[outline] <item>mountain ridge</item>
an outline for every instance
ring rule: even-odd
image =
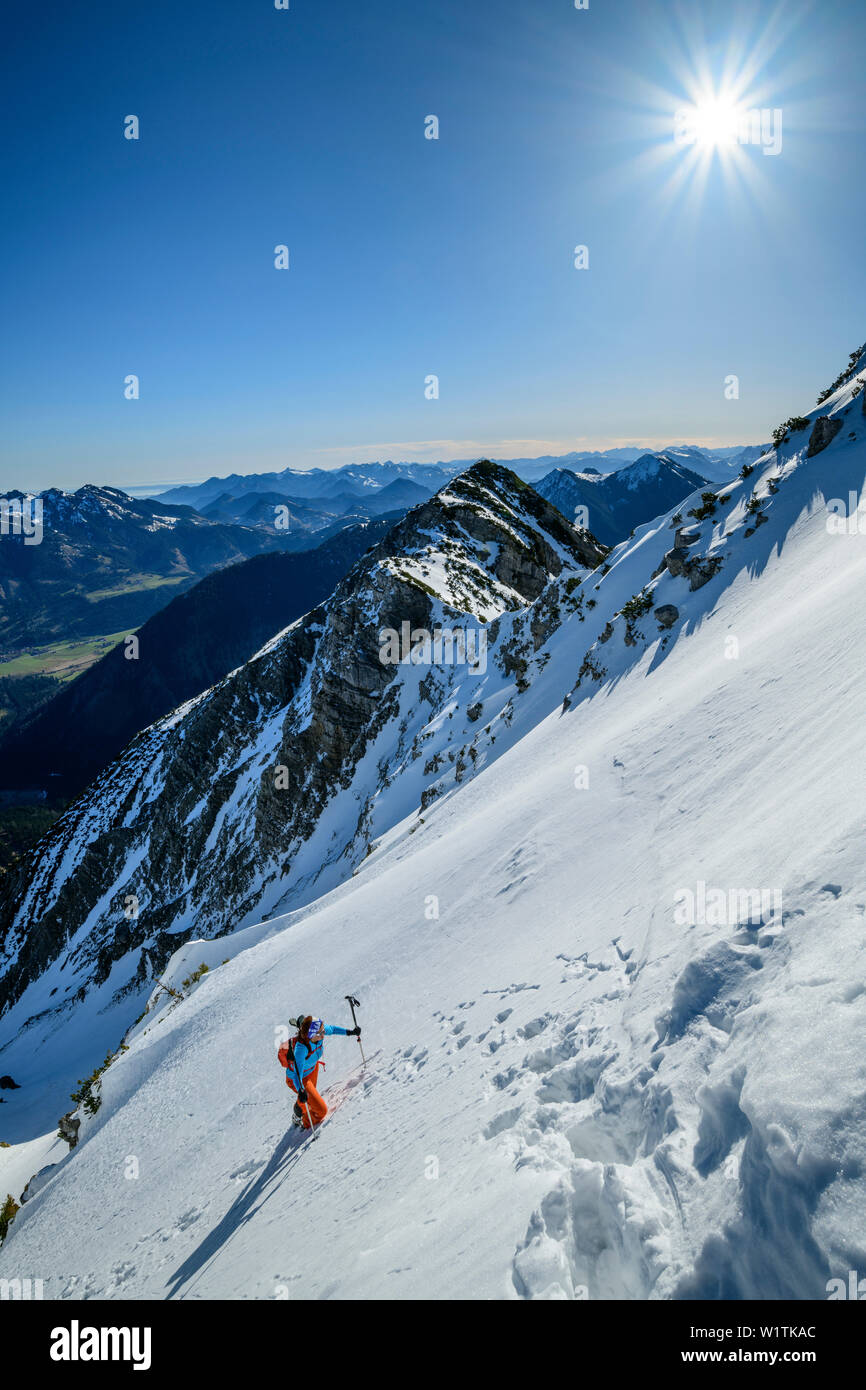
[[[422,682],[418,665],[395,667],[382,664],[379,631],[486,624],[539,598],[553,576],[582,574],[580,556],[596,565],[605,553],[588,534],[577,531],[525,483],[496,466],[479,464],[407,514],[341,582],[330,599],[277,635],[239,670],[143,732],[49,832],[0,914],[3,961],[0,1002],[7,1011],[69,939],[68,957],[97,988],[106,983],[118,960],[135,958],[131,977],[111,994],[140,991],[178,938],[195,927],[219,934],[285,897],[285,866],[290,863],[294,895],[309,896],[320,884],[345,876],[367,851],[369,816],[387,772],[367,766],[381,730],[393,726],[402,697],[419,702],[403,712],[407,723],[386,758],[399,767],[409,748],[409,728],[419,734],[430,717],[422,711],[446,698],[451,679],[466,679],[460,666]],[[331,847],[326,826],[315,836],[332,798],[349,787],[358,769],[358,802]],[[130,925],[123,917],[123,901],[134,897],[137,917]],[[285,768],[284,786],[275,789],[274,766]],[[518,679],[523,657],[514,655]]]

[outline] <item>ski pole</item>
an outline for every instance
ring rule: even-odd
[[[303,1102],[305,1108],[310,1127],[310,1132],[312,1133],[314,1128],[309,1109],[309,1106],[308,1102]],[[297,1063],[295,1063],[295,1069],[299,1085],[299,1091],[305,1089],[303,1083]]]
[[[294,1051],[292,1048],[291,1055],[293,1064],[298,1081],[299,1092],[305,1089],[303,1083],[299,1068],[294,1056]],[[309,1109],[308,1102],[304,1102],[304,1107],[306,1111],[311,1133],[313,1132],[313,1124]],[[290,1020],[288,1021],[294,1026],[298,1026],[302,1020]]]
[[[358,1027],[355,1013],[355,1007],[360,1005],[358,999],[347,993],[345,997],[349,1004],[351,1009],[354,1027]],[[361,1042],[360,1034],[357,1039],[361,1052],[363,1064],[366,1065],[366,1059]]]

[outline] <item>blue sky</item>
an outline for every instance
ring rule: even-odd
[[[4,329],[0,367],[1,488],[173,482],[228,472],[373,460],[532,455],[630,442],[760,442],[780,418],[810,406],[864,336],[864,7],[861,2],[594,0],[581,12],[568,0],[293,0],[287,12],[267,0],[158,0],[127,6],[97,1],[85,7],[13,4],[8,13],[1,174],[8,210],[0,228]],[[757,146],[683,148],[673,140],[674,111],[725,90],[750,107],[783,111],[783,148],[769,157]],[[140,116],[140,140],[123,139],[125,115]],[[274,269],[276,244],[290,246],[291,269]],[[124,377],[139,375],[141,399],[124,399]],[[589,269],[574,269],[575,245],[589,246]],[[427,115],[439,117],[440,139],[423,138]],[[439,376],[439,400],[424,399],[427,375]],[[739,377],[739,399],[725,399],[726,375]]]

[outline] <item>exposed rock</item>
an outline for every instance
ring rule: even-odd
[[[545,590],[535,604],[530,623],[530,631],[533,642],[533,650],[538,651],[561,623],[558,585],[551,583]]]
[[[842,427],[843,422],[841,416],[833,419],[827,416],[819,416],[815,421],[810,437],[807,452],[807,457],[812,457],[822,451],[832,440]]]
[[[61,1138],[65,1140],[72,1150],[77,1144],[78,1140],[78,1132],[80,1128],[81,1120],[76,1116],[74,1112],[68,1112],[58,1121],[58,1132]]]
[[[0,1089],[20,1089],[20,1086],[13,1079],[10,1075],[5,1075],[0,1078]]]
[[[673,577],[687,577],[691,591],[699,589],[712,578],[721,566],[722,560],[721,556],[710,557],[688,556],[683,549],[676,547],[665,554],[665,565]]]
[[[654,612],[660,628],[665,629],[670,628],[677,620],[679,616],[679,611],[677,607],[671,604],[665,604],[657,607]]]

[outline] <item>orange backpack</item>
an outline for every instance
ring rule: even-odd
[[[285,1069],[291,1067],[296,1070],[294,1058],[294,1047],[300,1040],[299,1036],[294,1037],[280,1046],[278,1053],[278,1060],[280,1065]]]

